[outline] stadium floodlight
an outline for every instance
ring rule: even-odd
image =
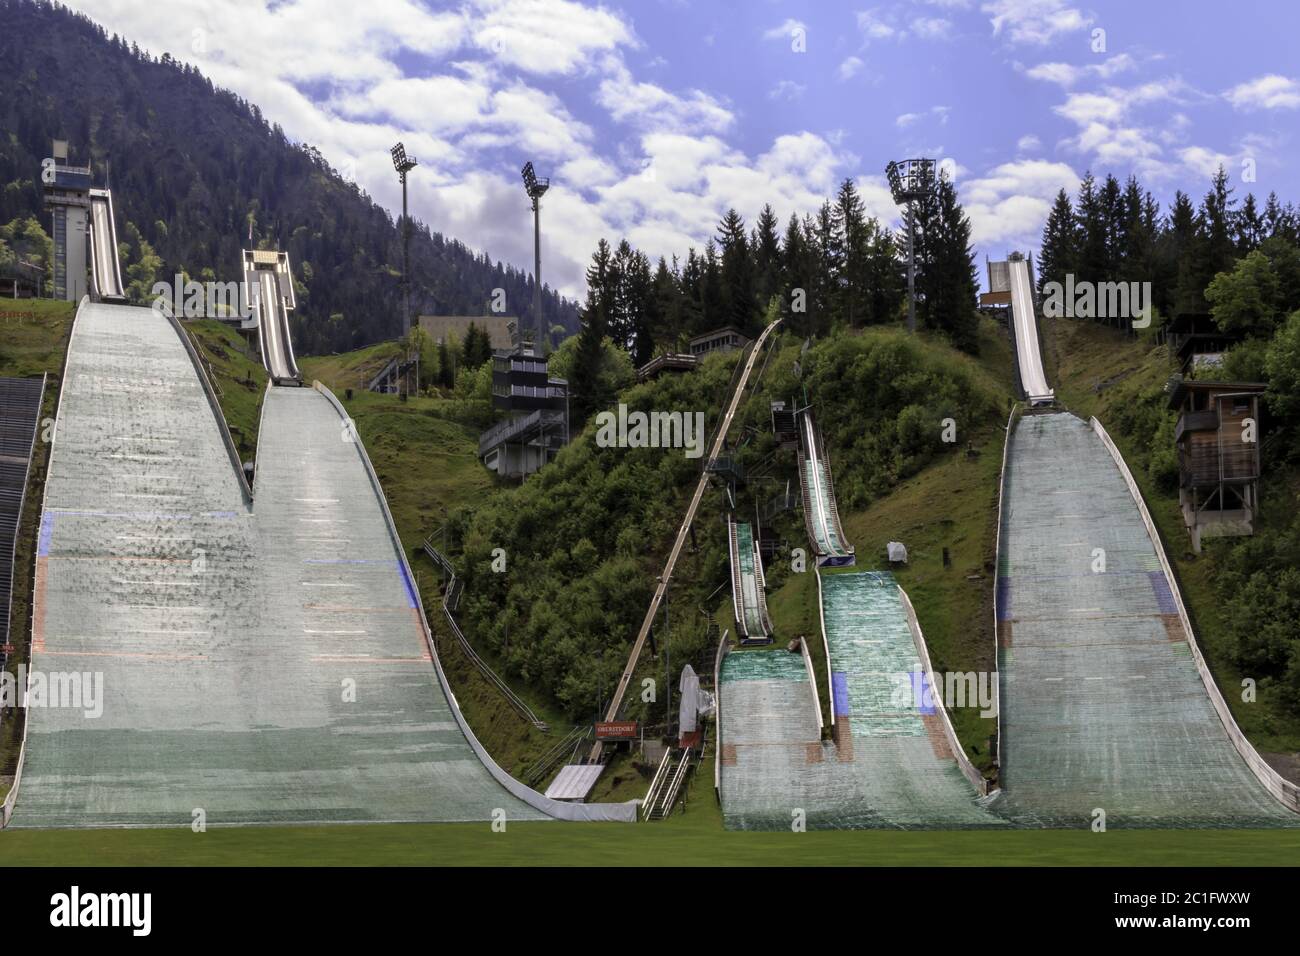
[[[538,179],[532,163],[528,160],[520,171],[534,213],[535,255],[533,310],[536,327],[536,342],[545,354],[547,340],[545,326],[541,310],[540,241],[540,199],[549,189],[549,178]]]
[[[398,142],[390,151],[395,169],[402,175],[418,164],[417,160],[413,158],[408,159],[403,142]]]
[[[904,207],[908,234],[908,332],[915,332],[916,327],[915,306],[915,224],[913,212],[913,202],[923,198],[933,189],[935,160],[926,158],[917,158],[890,162],[885,169],[892,196],[897,204]]]
[[[403,337],[409,337],[411,329],[409,298],[409,220],[407,210],[407,173],[419,163],[414,157],[408,157],[403,143],[399,141],[390,151],[394,167],[399,174],[402,190],[402,229],[401,234],[403,258],[403,267],[401,280],[403,301]],[[417,365],[417,393],[419,387]]]

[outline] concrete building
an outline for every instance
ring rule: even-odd
[[[458,344],[463,344],[471,323],[488,334],[492,350],[509,350],[517,344],[516,340],[518,320],[514,317],[501,315],[471,316],[421,315],[418,319],[419,327],[429,335],[435,343],[454,340]]]
[[[479,445],[479,456],[486,467],[503,477],[520,478],[538,471],[569,441],[568,385],[566,380],[550,377],[547,358],[536,354],[530,345],[525,344],[493,354],[493,407],[506,412],[506,418],[482,434]]]
[[[87,277],[90,206],[91,170],[89,166],[74,166],[69,163],[68,142],[55,139],[51,158],[47,159],[42,169],[45,205],[52,213],[53,267],[53,298],[76,302],[89,292]]]

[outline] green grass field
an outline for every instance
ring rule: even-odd
[[[212,372],[227,425],[243,461],[253,460],[256,454],[261,405],[265,392],[267,375],[258,355],[255,344],[251,344],[229,324],[215,320],[184,322],[186,329],[193,338]]]
[[[505,832],[493,832],[489,824],[379,825],[213,829],[198,835],[187,829],[48,831],[7,831],[0,834],[0,866],[127,866],[226,865],[617,866],[762,865],[908,866],[1293,866],[1300,857],[1300,831],[1010,831],[823,831],[800,833],[722,832],[716,813],[655,824],[507,823]]]

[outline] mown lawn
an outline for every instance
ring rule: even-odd
[[[1300,831],[1009,831],[821,831],[801,833],[731,832],[721,830],[716,815],[683,815],[665,823],[629,824],[508,823],[504,832],[492,832],[489,823],[226,828],[196,834],[187,829],[44,831],[6,831],[0,834],[0,866],[328,865],[519,866],[658,866],[662,865],[779,866],[1287,866],[1300,859]]]

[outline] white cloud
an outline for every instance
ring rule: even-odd
[[[475,0],[482,14],[474,19],[473,38],[478,47],[503,63],[537,74],[571,73],[590,64],[596,56],[633,43],[632,32],[618,16],[602,8],[594,8],[566,0]]]
[[[763,37],[767,40],[782,40],[791,39],[797,36],[807,36],[807,26],[803,21],[788,17],[784,22],[765,31]]]
[[[609,74],[599,85],[595,98],[617,122],[632,122],[645,128],[679,131],[700,130],[722,131],[730,127],[734,120],[733,114],[713,97],[697,89],[682,95],[672,93],[657,84],[636,81],[621,62],[611,58],[605,62]]]
[[[1162,144],[1168,141],[1167,134],[1175,120],[1170,120],[1166,107],[1156,124],[1145,125],[1137,121],[1140,107],[1156,104],[1181,104],[1205,99],[1203,95],[1176,76],[1142,83],[1132,87],[1108,86],[1099,91],[1071,93],[1054,111],[1078,126],[1077,135],[1062,142],[1104,165],[1123,165],[1140,175],[1155,178],[1167,178],[1177,169],[1162,158]]]
[[[858,29],[863,35],[865,41],[885,39],[895,36],[898,32],[896,28],[882,18],[875,8],[859,12],[856,17]]]
[[[998,165],[980,178],[965,181],[962,191],[962,202],[972,222],[972,241],[978,244],[1015,243],[1026,247],[1037,241],[1053,200],[1061,188],[1073,193],[1081,179],[1068,164],[1034,159],[1023,159]]]
[[[863,60],[856,56],[849,56],[840,63],[837,70],[838,78],[842,81],[846,81],[850,79],[861,71],[865,65]]]
[[[799,98],[806,90],[806,85],[784,79],[777,82],[768,93],[769,99],[791,101]]]
[[[1119,54],[1108,58],[1101,63],[1082,66],[1073,65],[1060,62],[1049,62],[1038,64],[1026,70],[1026,75],[1033,79],[1055,83],[1067,88],[1074,85],[1086,77],[1093,76],[1106,79],[1134,68],[1137,63],[1127,54]]]
[[[924,39],[944,39],[950,35],[953,25],[951,21],[943,18],[927,17],[920,17],[912,22],[912,33]]]
[[[1160,155],[1161,150],[1148,130],[1132,127],[1112,127],[1099,123],[1091,123],[1081,131],[1075,140],[1076,147],[1086,153],[1091,153],[1103,165],[1142,165],[1139,161],[1148,160]]]
[[[1013,43],[1044,45],[1060,35],[1084,29],[1092,23],[1092,19],[1082,14],[1077,8],[1067,7],[1062,0],[994,0],[983,5],[981,9],[990,16],[994,36],[1004,35]]]
[[[927,117],[936,117],[941,125],[946,125],[950,111],[949,106],[937,105],[928,110],[918,113],[905,113],[896,117],[896,125],[900,128],[906,128]]]
[[[1191,146],[1178,151],[1178,156],[1181,162],[1190,170],[1208,179],[1214,175],[1220,165],[1230,169],[1234,164],[1234,158],[1222,152],[1199,146]]]
[[[1224,93],[1225,98],[1236,108],[1245,110],[1262,109],[1294,109],[1300,106],[1300,84],[1294,79],[1275,74],[1267,74],[1233,87]]]
[[[909,37],[925,40],[946,40],[952,36],[955,24],[946,17],[916,15],[894,8],[874,7],[856,13],[856,23],[862,38],[862,47],[867,47],[874,41],[894,39],[900,41]],[[930,5],[951,8],[958,4],[935,2]]]
[[[1017,141],[1017,150],[1021,152],[1034,152],[1040,150],[1042,145],[1038,136],[1033,134],[1026,134]]]
[[[1100,122],[1116,122],[1123,116],[1128,106],[1125,97],[1116,93],[1078,93],[1069,95],[1065,103],[1053,108],[1058,114],[1082,126]]]

